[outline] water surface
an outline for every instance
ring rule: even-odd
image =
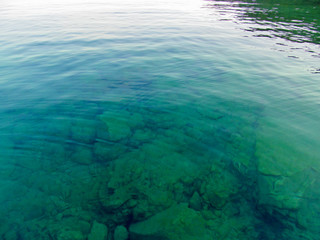
[[[32,1],[3,1],[0,11],[0,168],[0,238],[6,240],[37,239],[82,240],[168,239],[172,240],[219,239],[318,239],[320,226],[320,149],[319,21],[320,9],[318,1],[202,1],[198,0],[122,1],[102,0]]]

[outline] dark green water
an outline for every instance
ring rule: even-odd
[[[175,0],[145,1],[79,0],[39,1],[6,0],[1,2],[0,17],[0,240],[31,240],[35,239],[62,240],[218,240],[274,239],[313,240],[319,239],[320,225],[320,1],[227,1]]]

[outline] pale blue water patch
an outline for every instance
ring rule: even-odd
[[[24,1],[15,0],[3,2],[0,11],[0,214],[0,239],[29,239],[191,239],[317,239],[320,230],[319,155],[319,109],[320,91],[318,69],[319,44],[318,39],[318,5],[311,2],[298,4],[307,17],[291,16],[298,10],[284,1],[274,5],[263,1],[250,2],[218,1],[110,1]]]

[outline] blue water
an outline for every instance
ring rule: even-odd
[[[11,240],[48,239],[129,240],[263,239],[318,239],[320,226],[320,123],[319,4],[315,1],[302,2],[242,1],[162,0],[156,1],[68,0],[62,1],[2,1],[0,14],[0,239]]]

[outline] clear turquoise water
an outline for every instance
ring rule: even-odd
[[[125,1],[99,0],[32,1],[13,0],[1,2],[0,16],[0,240],[49,239],[69,240],[74,239],[142,240],[257,239],[318,239],[320,232],[320,142],[319,25],[320,8],[318,1],[207,1],[193,0]]]

